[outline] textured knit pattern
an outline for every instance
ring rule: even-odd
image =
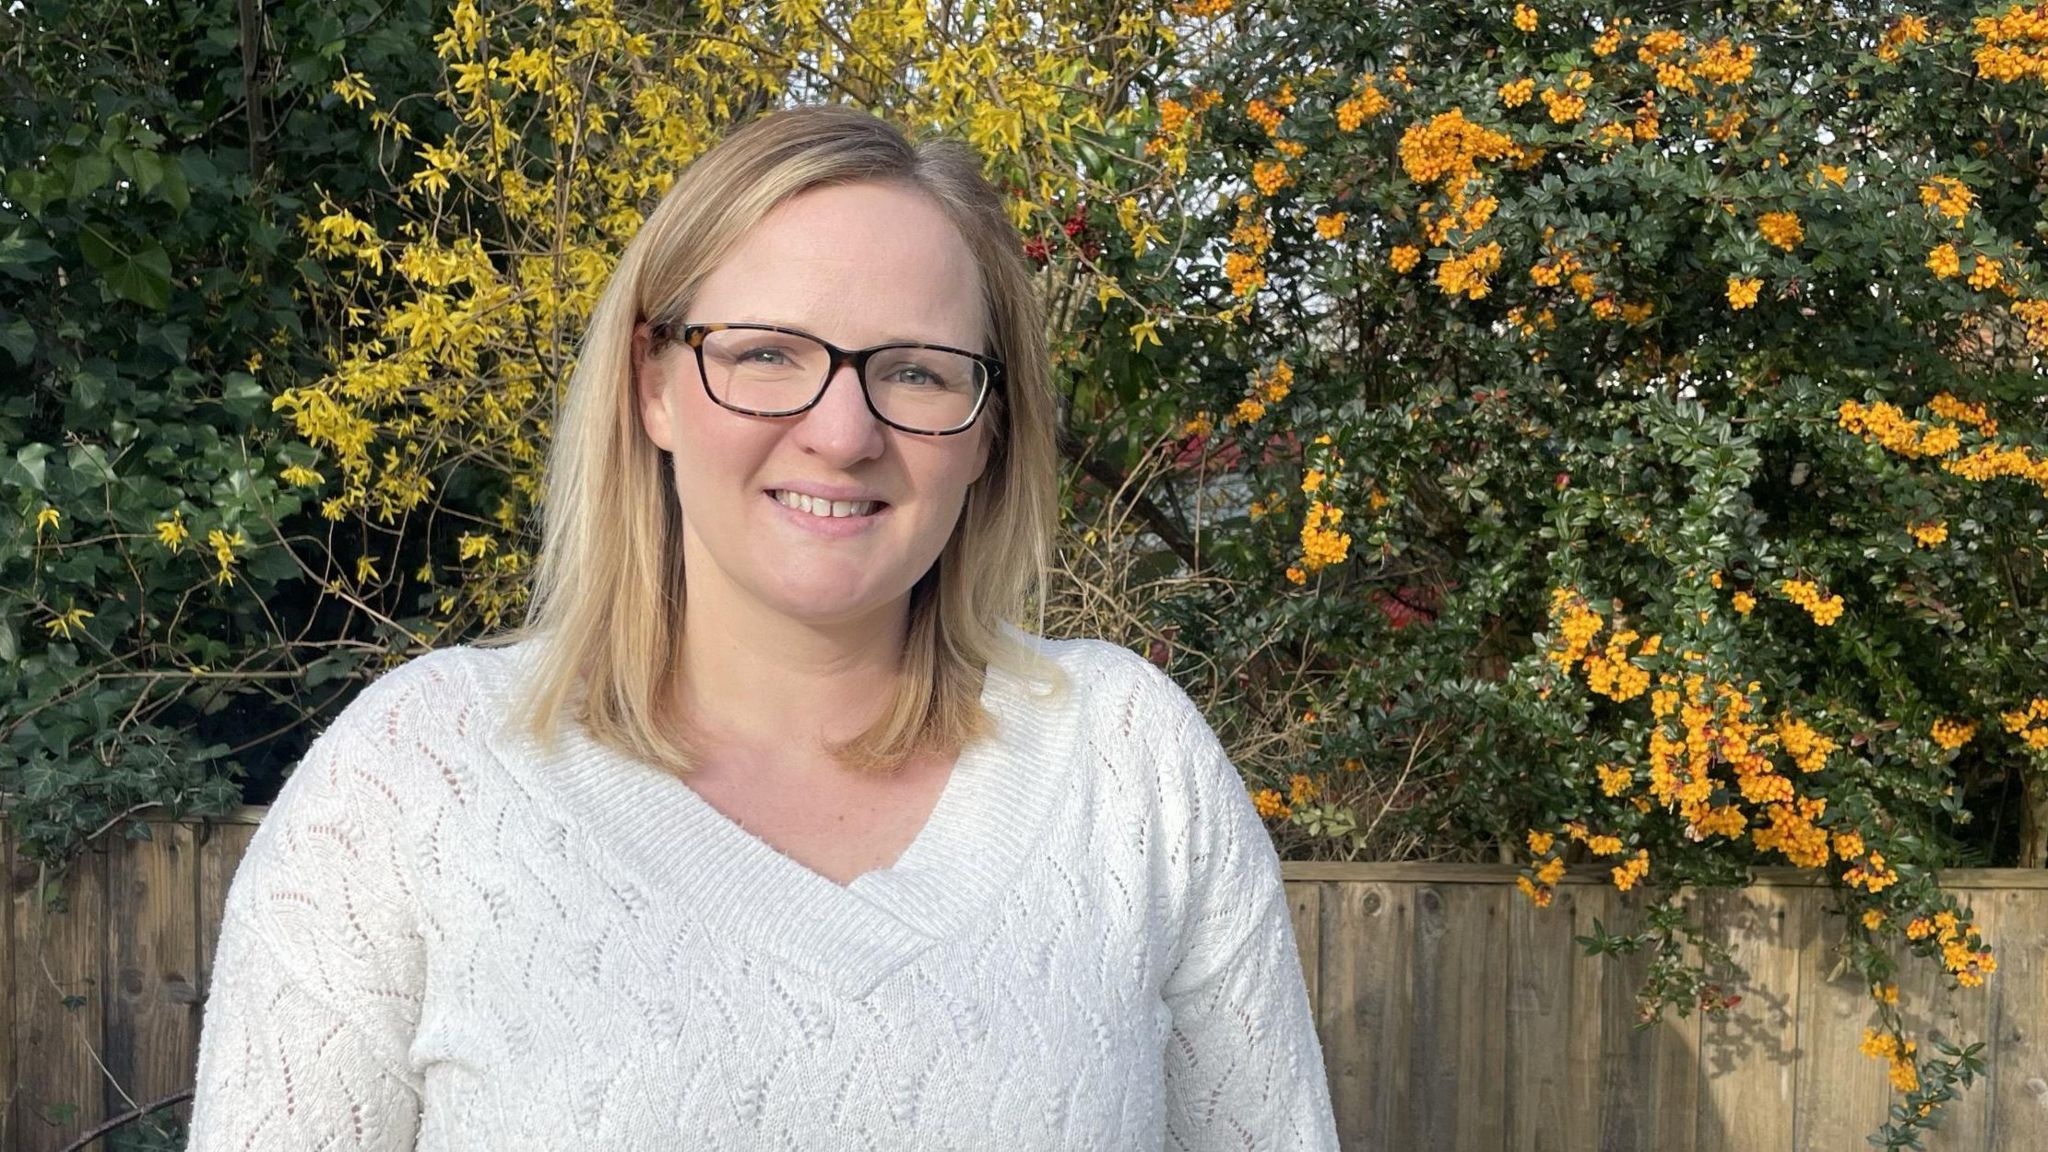
[[[838,885],[744,831],[675,777],[601,747],[573,728],[546,753],[509,723],[529,647],[442,650],[377,680],[317,740],[258,828],[230,887],[202,1029],[190,1150],[729,1150],[1338,1149],[1329,1098],[1274,849],[1237,774],[1193,704],[1161,671],[1122,648],[1096,641],[1033,641],[1069,675],[1063,695],[993,670],[983,697],[998,731],[964,749],[929,822],[895,865]]]

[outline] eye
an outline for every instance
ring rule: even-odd
[[[944,382],[922,367],[912,364],[899,366],[891,375],[891,379],[908,385],[921,387],[934,386],[942,386]]]
[[[737,362],[770,365],[780,365],[788,362],[788,356],[783,348],[768,346],[754,348],[743,351],[735,358]]]

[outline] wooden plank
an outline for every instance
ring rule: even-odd
[[[1800,991],[1800,951],[1812,935],[1809,895],[1791,888],[1763,888],[1702,894],[1702,909],[1712,932],[1731,947],[1735,961],[1748,976],[1733,990],[1744,999],[1722,1019],[1702,1025],[1702,1078],[1697,1147],[1700,1152],[1787,1152],[1794,1147]]]
[[[1358,883],[1337,885],[1323,895],[1318,1012],[1340,1141],[1345,1148],[1388,1149],[1403,1147],[1394,1137],[1402,1129],[1404,1109],[1409,1106],[1411,1069],[1406,1042],[1410,1034],[1411,996],[1410,973],[1414,892],[1411,886]]]
[[[1927,1058],[1943,1058],[1935,1045],[1942,1040],[1962,1046],[1981,1042],[1986,1045],[1983,1055],[1994,1073],[2000,1064],[1994,1008],[2004,974],[2004,902],[1975,892],[1962,902],[1998,956],[2001,967],[1981,988],[1949,988],[1952,981],[1939,959],[1911,955],[1903,945],[1892,950],[1899,967],[1900,1002],[1909,1036],[1917,1040]],[[1969,1086],[1937,1116],[1938,1127],[1926,1139],[1927,1152],[1999,1152],[1991,1137],[1993,1085],[1988,1075]],[[2048,906],[2032,892],[2015,893],[2037,918]],[[1884,1080],[1883,1063],[1864,1057]]]
[[[17,1047],[17,1090],[10,1121],[10,1137],[19,1152],[54,1152],[103,1119],[101,1090],[102,1075],[97,1057],[105,1018],[102,975],[106,909],[106,851],[95,847],[79,854],[61,885],[65,909],[47,910],[38,894],[38,867],[32,862],[14,860],[10,883],[16,964],[12,1011]]]
[[[1599,901],[1599,888],[1575,887],[1557,892],[1550,908],[1540,908],[1516,891],[1507,911],[1509,978],[1505,1031],[1507,1068],[1503,1082],[1507,1147],[1515,1152],[1560,1152],[1593,1146],[1588,1133],[1573,1131],[1576,1110],[1572,1108],[1573,1045],[1591,1030],[1574,1015],[1576,926],[1587,905]],[[1559,1060],[1560,1041],[1566,1058]]]
[[[191,1085],[196,1074],[197,1039],[204,1026],[204,1001],[211,984],[213,965],[227,893],[235,873],[257,828],[252,822],[211,823],[198,830],[194,844],[196,860],[195,979],[198,994],[191,1008],[193,1044],[184,1061],[184,1084]],[[171,1111],[178,1119],[189,1123],[192,1105],[187,1101]]]
[[[196,908],[198,873],[194,829],[187,823],[160,822],[151,826],[151,838],[109,844],[109,952],[106,1109],[109,1115],[119,1114],[190,1086],[197,1037],[198,959]]]
[[[1505,889],[1424,885],[1415,890],[1413,962],[1408,974],[1414,990],[1409,1059],[1414,1068],[1406,1110],[1406,1138],[1388,1146],[1430,1152],[1487,1152],[1504,1147],[1506,1132],[1501,1086],[1506,1074],[1505,1039],[1507,985]]]
[[[202,1006],[206,990],[210,988],[214,956],[227,894],[234,875],[256,830],[254,825],[243,823],[220,823],[202,829],[196,840],[196,854],[198,858],[197,927],[195,937],[197,948],[197,978]]]
[[[1802,1152],[1824,1152],[1876,1132],[1886,1121],[1892,1095],[1884,1062],[1866,1056],[1860,1049],[1865,1029],[1878,1026],[1881,1015],[1861,971],[1842,963],[1848,924],[1825,892],[1802,893],[1814,906],[1808,917],[1817,930],[1799,956],[1799,1001],[1795,1104],[1795,1148]]]
[[[1990,1118],[1987,1149],[2036,1149],[2048,1147],[2048,908],[2040,901],[2025,901],[2017,891],[1979,896],[1972,903],[1983,933],[1991,943],[1999,966],[1986,985],[1992,993],[1991,1030],[1996,1039],[1995,1064],[1988,1086]]]
[[[1320,965],[1321,896],[1324,886],[1316,883],[1292,883],[1286,885],[1290,911],[1291,924],[1311,1009],[1319,1003],[1318,984]]]
[[[1646,952],[1614,958],[1598,958],[1602,967],[1592,981],[1597,990],[1596,1013],[1603,1033],[1600,1050],[1599,1147],[1604,1152],[1693,1152],[1698,1130],[1700,1015],[1696,1012],[1682,1018],[1669,1009],[1660,1021],[1639,1027],[1638,994],[1649,972],[1652,959]],[[1611,885],[1603,891],[1603,925],[1610,935],[1634,934],[1644,928],[1651,895],[1639,889],[1625,894],[1612,890]]]

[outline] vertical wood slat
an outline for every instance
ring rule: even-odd
[[[1701,1019],[1697,1012],[1682,1017],[1668,1008],[1660,1021],[1640,1028],[1637,996],[1653,960],[1646,951],[1614,958],[1600,957],[1598,970],[1586,977],[1598,1005],[1592,1013],[1600,1022],[1601,1091],[1597,1100],[1600,1148],[1612,1152],[1692,1152],[1698,1142]],[[1589,889],[1586,898],[1609,935],[1630,935],[1646,929],[1647,897],[1640,891],[1624,894],[1606,884]]]
[[[14,964],[11,1017],[16,1047],[16,1076],[8,1137],[18,1152],[52,1152],[103,1119],[100,1064],[105,1016],[102,981],[106,927],[107,852],[91,848],[78,856],[61,887],[67,906],[62,912],[45,909],[38,888],[38,868],[34,863],[11,857],[10,890]]]
[[[1940,1055],[1934,1041],[1943,1040],[1962,1046],[1982,1042],[1989,1054],[1999,1046],[1994,1010],[2010,983],[2002,969],[2012,954],[2007,948],[2026,949],[2027,917],[2005,918],[2008,905],[1990,891],[1963,892],[1965,909],[1997,954],[2001,968],[1982,988],[1948,988],[1949,978],[1940,964],[1914,957],[1904,964],[1898,981],[1907,1030],[1931,1057]],[[1992,1142],[1993,1084],[1980,1078],[1945,1108],[1940,1127],[1926,1141],[1928,1152],[1973,1152],[2000,1147]],[[2031,1145],[2048,1147],[2048,1110],[2041,1112],[2043,1126]],[[1879,1082],[1888,1083],[1882,1062],[1863,1057],[1875,1068]],[[2040,928],[2045,907],[2036,900],[2032,926]],[[2043,942],[2037,937],[2032,947],[2039,948]]]
[[[1989,1035],[1997,1041],[1987,1093],[1990,1125],[1984,1147],[1999,1149],[2048,1148],[2048,918],[2038,898],[2024,908],[2019,891],[1975,892],[1974,907],[2000,966],[1987,984],[1991,999]]]
[[[1513,1152],[1567,1152],[1596,1146],[1597,1135],[1585,1122],[1589,1110],[1580,1105],[1594,1096],[1599,1038],[1597,1017],[1582,1017],[1575,1009],[1579,992],[1576,936],[1590,929],[1579,925],[1591,890],[1574,887],[1558,891],[1551,909],[1538,909],[1517,894],[1509,905],[1507,946],[1509,979],[1505,1026],[1506,1074],[1503,1081],[1507,1146]]]
[[[1711,935],[1731,943],[1734,960],[1748,976],[1736,991],[1744,1000],[1722,1018],[1702,1025],[1702,1080],[1698,1152],[1792,1152],[1795,1147],[1795,1082],[1800,1006],[1800,952],[1813,932],[1809,912],[1817,907],[1819,891],[1759,886],[1751,889],[1705,893],[1700,897]]]
[[[1872,1133],[1885,1123],[1892,1097],[1885,1064],[1863,1054],[1860,1049],[1865,1029],[1879,1024],[1879,1011],[1859,971],[1839,961],[1849,926],[1820,899],[1816,934],[1800,954],[1798,982],[1803,991],[1798,1018],[1798,1073],[1796,1087],[1796,1146],[1803,1149],[1827,1145],[1846,1132]],[[1901,988],[1901,1006],[1916,1002]]]
[[[1347,1148],[1388,1149],[1404,1147],[1397,1139],[1410,1091],[1410,1066],[1404,1041],[1410,1032],[1412,989],[1407,977],[1413,936],[1413,884],[1338,883],[1330,885],[1321,898],[1320,959],[1316,1010],[1318,1030],[1323,1040],[1337,1126]]]
[[[107,1059],[106,1110],[111,1116],[142,1106],[190,1085],[187,1056],[197,1045],[195,1006],[199,996],[197,927],[194,914],[198,877],[194,829],[190,824],[152,821],[150,838],[114,842],[109,848],[110,922],[107,991]]]

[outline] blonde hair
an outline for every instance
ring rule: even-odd
[[[1042,606],[1057,488],[1055,421],[1042,316],[1017,232],[971,148],[949,139],[912,143],[897,127],[855,108],[816,106],[769,112],[747,123],[688,165],[628,246],[593,312],[550,450],[543,502],[543,540],[527,622],[508,639],[536,638],[540,654],[527,684],[526,712],[531,733],[550,744],[565,711],[596,740],[679,774],[695,767],[695,752],[676,714],[684,589],[680,514],[663,453],[644,435],[633,392],[632,343],[638,322],[680,317],[703,282],[748,231],[778,205],[809,188],[866,182],[902,185],[930,197],[952,221],[979,266],[992,354],[1005,363],[1003,376],[980,419],[992,421],[988,466],[968,491],[960,519],[934,568],[912,589],[908,632],[893,700],[872,727],[834,750],[851,768],[879,773],[920,752],[955,749],[990,728],[979,698],[989,664],[1056,680],[1058,674],[1004,626],[1034,593]]]

